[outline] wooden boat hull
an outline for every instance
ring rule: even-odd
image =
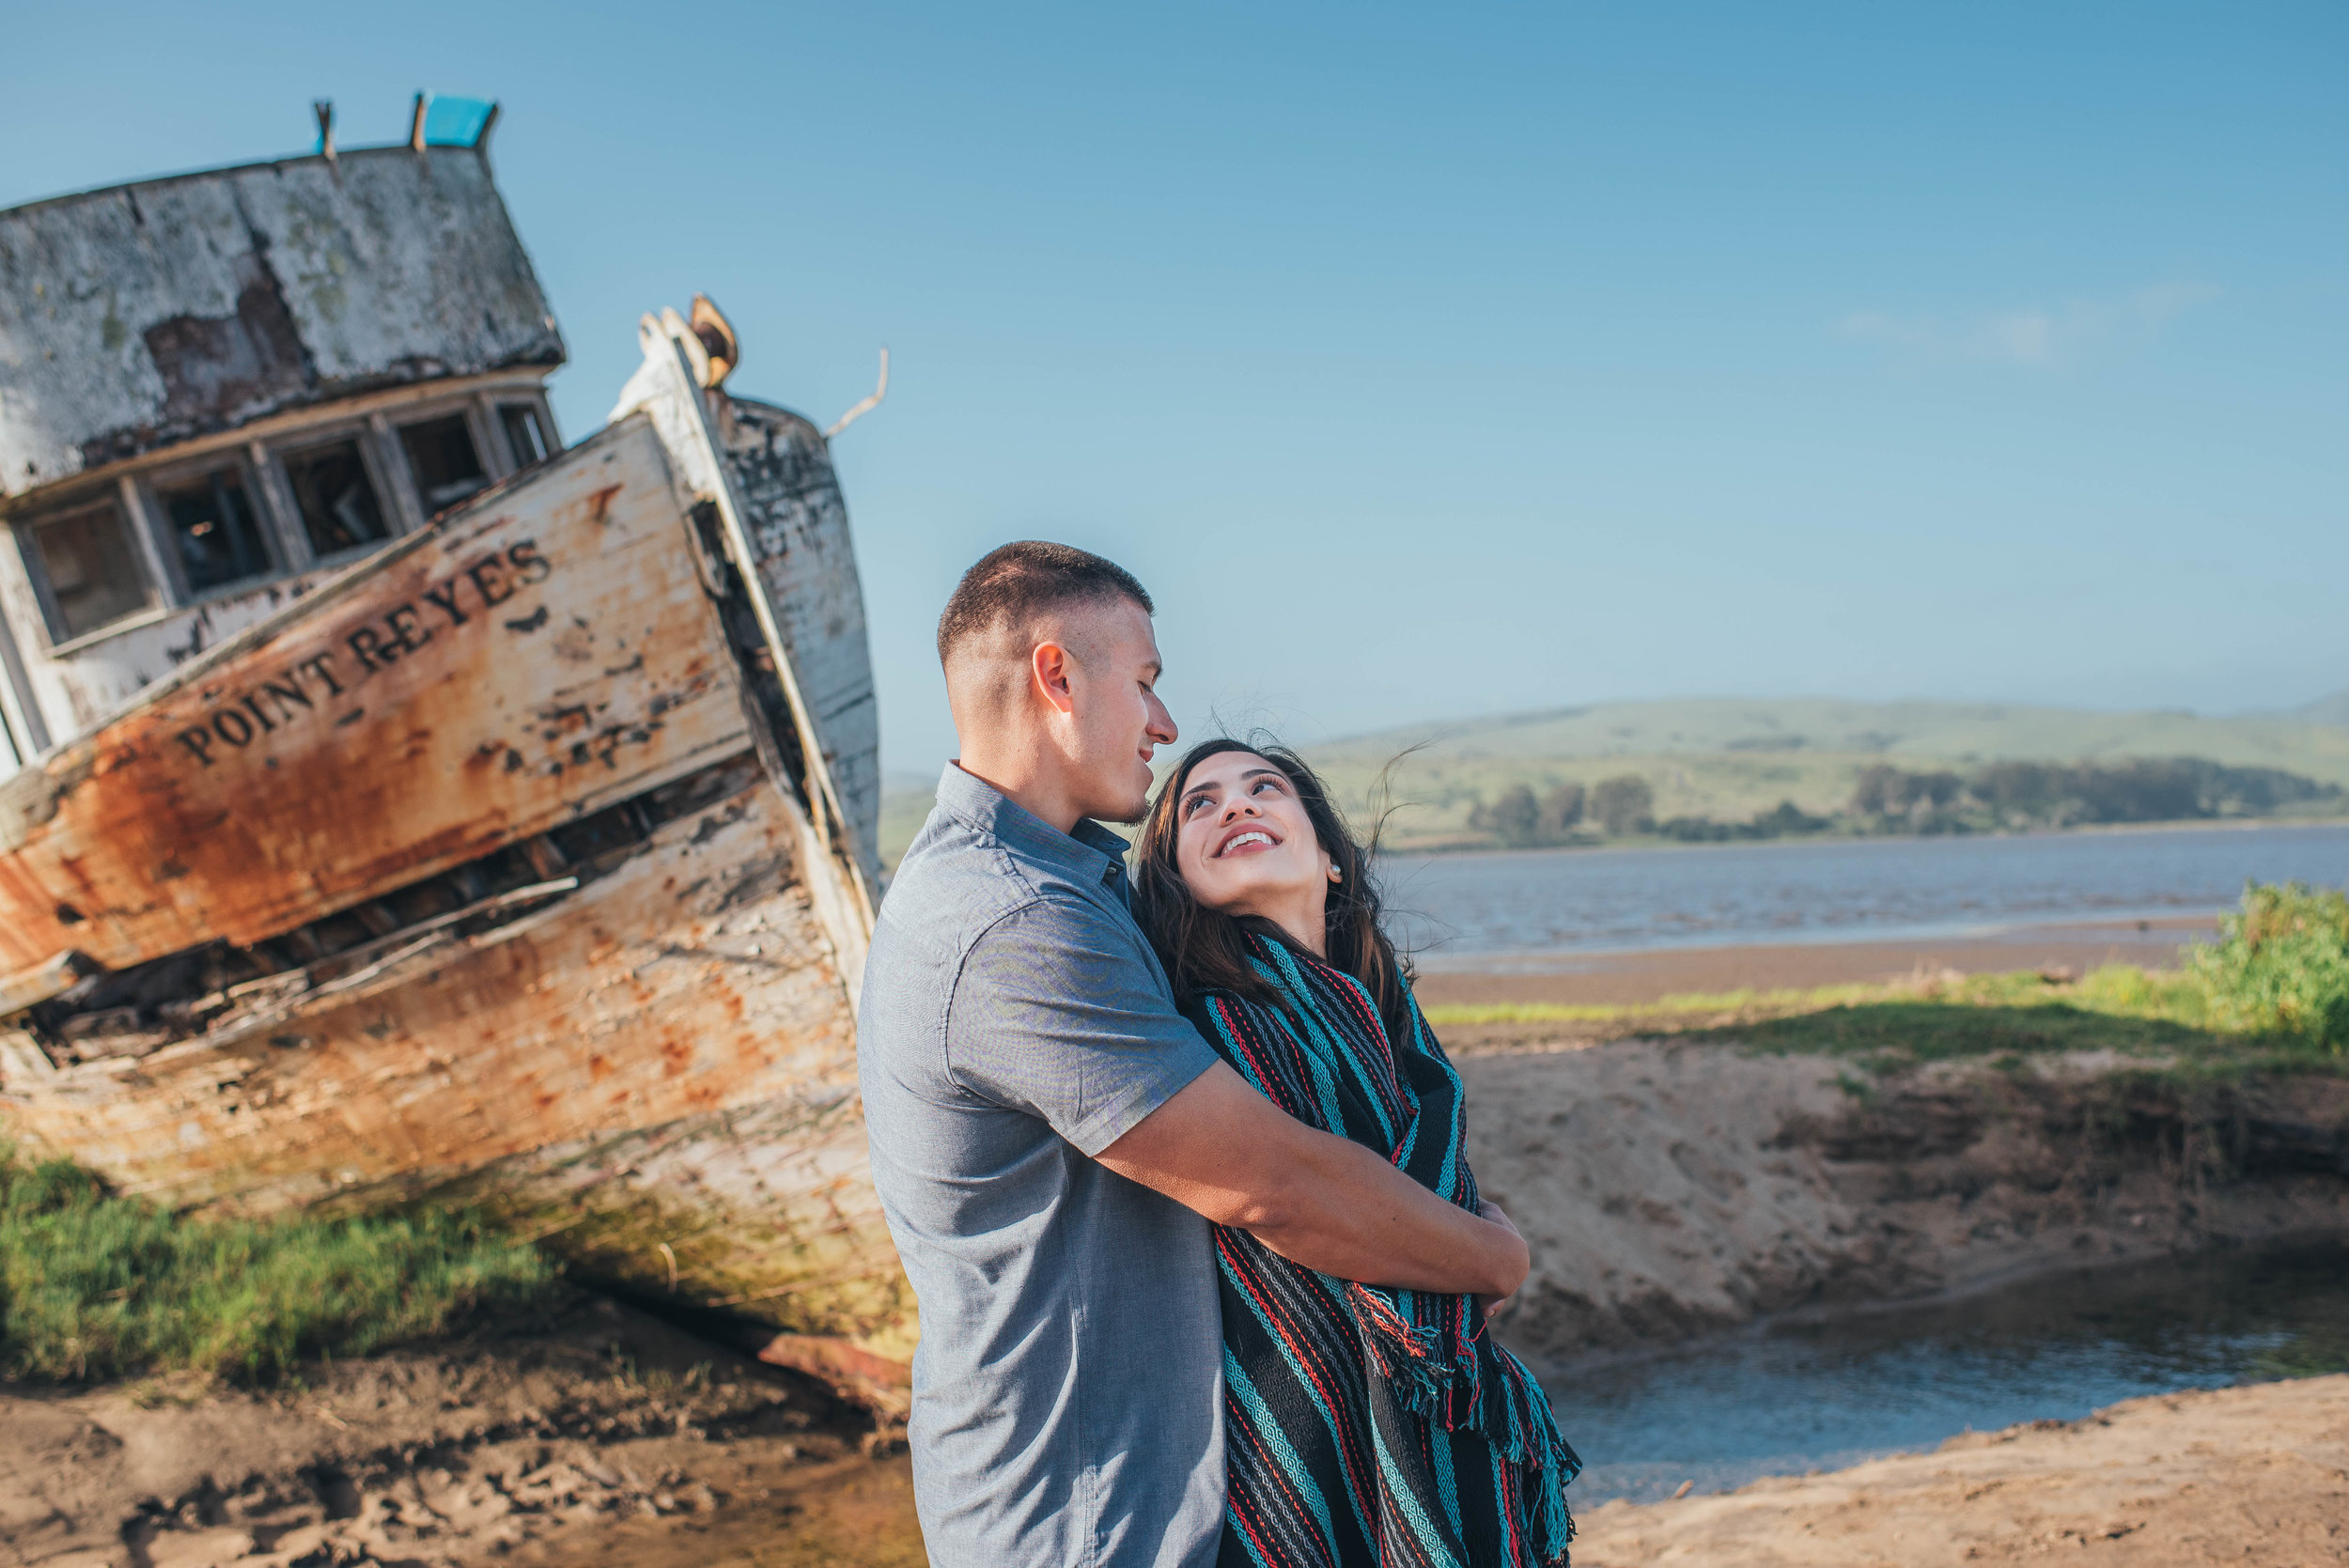
[[[591,1277],[745,1315],[794,1337],[792,1358],[865,1390],[904,1377],[913,1309],[871,1189],[855,1079],[853,999],[870,924],[870,677],[845,511],[805,422],[695,388],[668,343],[651,341],[637,411],[544,467],[405,539],[190,665],[122,713],[0,785],[0,1101],[19,1136],[171,1203],[244,1212],[463,1201],[504,1215]]]

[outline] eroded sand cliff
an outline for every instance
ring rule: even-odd
[[[1667,1340],[1785,1310],[1929,1295],[2014,1274],[2300,1234],[2349,1233],[2349,1083],[2313,1076],[2266,1089],[2179,1092],[2142,1076],[2140,1065],[2079,1055],[2002,1069],[1982,1063],[1937,1066],[1878,1081],[1829,1058],[1751,1054],[1728,1047],[1632,1041],[1548,1049],[1537,1041],[1459,1062],[1469,1091],[1470,1157],[1486,1191],[1514,1217],[1531,1243],[1535,1270],[1502,1325],[1504,1339],[1542,1361]]]

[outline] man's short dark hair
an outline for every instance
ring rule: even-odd
[[[1155,614],[1154,603],[1141,583],[1128,571],[1104,558],[1074,547],[1047,541],[1028,540],[1006,544],[989,552],[967,571],[944,608],[936,635],[941,664],[948,663],[955,646],[969,637],[1003,629],[1017,631],[1052,612],[1077,603],[1126,599]]]

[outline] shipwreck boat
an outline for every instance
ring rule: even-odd
[[[878,733],[857,564],[825,434],[796,414],[723,391],[740,349],[707,300],[639,323],[644,360],[603,430],[565,448],[542,385],[566,349],[488,163],[490,106],[419,102],[408,145],[336,150],[326,110],[317,155],[114,187],[0,211],[0,1115],[13,1138],[177,1206],[244,1213],[462,1201],[538,1236],[585,1277],[741,1315],[776,1330],[770,1355],[870,1391],[903,1383],[913,1310],[870,1186],[854,1069],[854,1001],[877,896]]]

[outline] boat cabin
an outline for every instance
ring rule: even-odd
[[[490,176],[485,141],[494,106],[420,99],[409,145],[336,151],[324,109],[320,150],[312,156],[132,183],[0,210],[0,778],[92,726],[184,661],[310,591],[336,570],[562,448],[543,381],[566,359],[561,334]]]

